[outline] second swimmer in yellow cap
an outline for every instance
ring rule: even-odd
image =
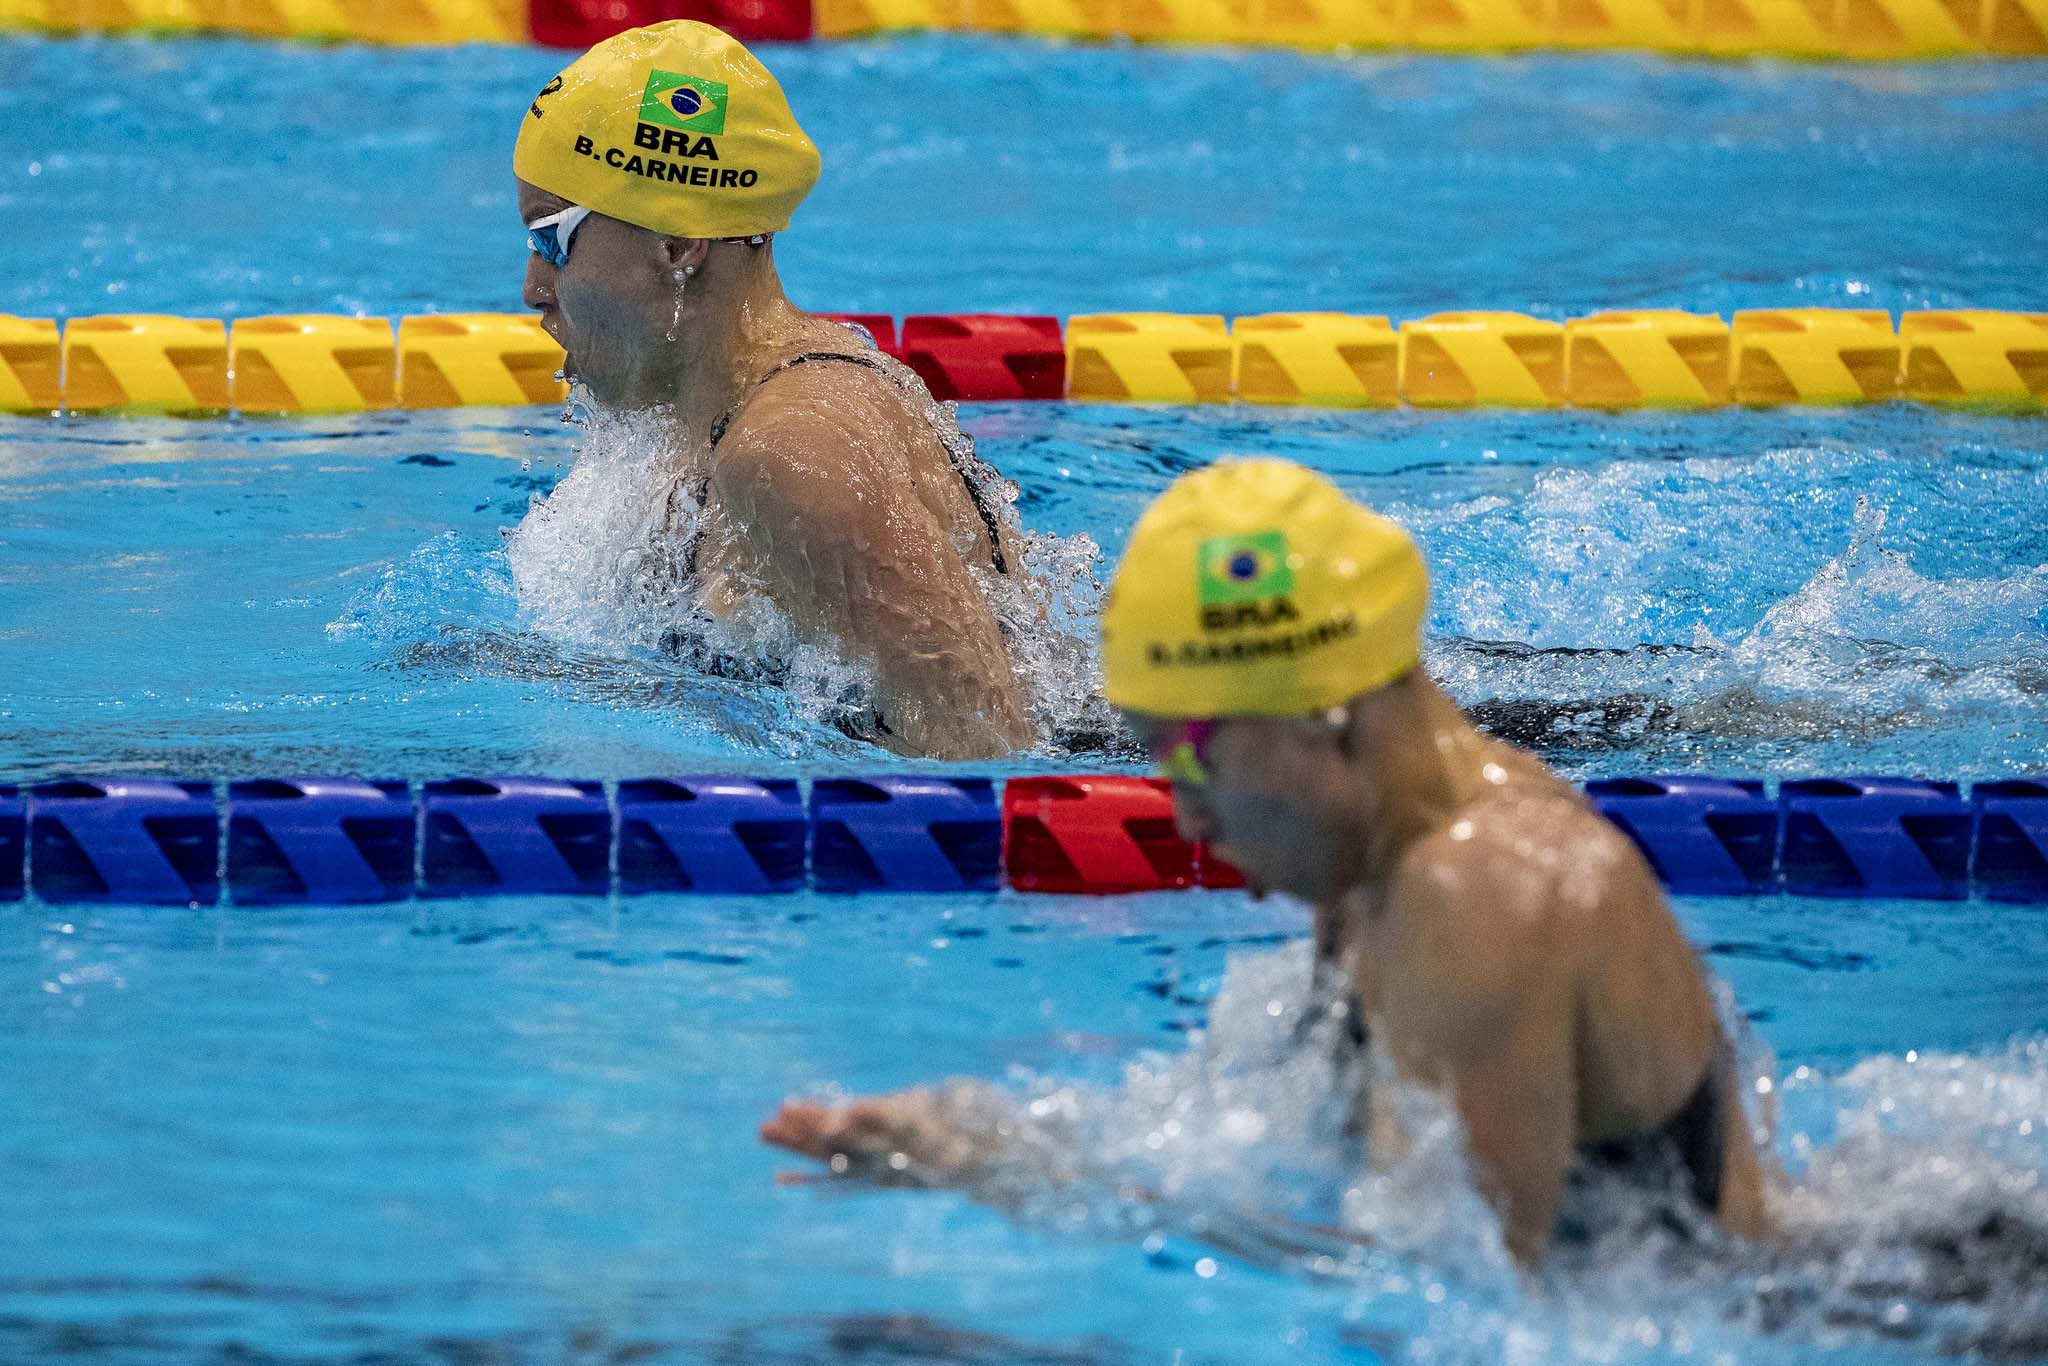
[[[1580,1176],[1601,1170],[1745,1236],[1765,1230],[1760,1165],[1736,1089],[1733,1061],[1700,970],[1644,858],[1569,785],[1530,756],[1480,734],[1419,666],[1428,577],[1416,545],[1399,526],[1347,498],[1324,476],[1283,461],[1224,462],[1180,478],[1136,523],[1102,621],[1106,692],[1171,776],[1180,832],[1239,864],[1254,884],[1294,894],[1312,906],[1317,969],[1355,1044],[1374,1039],[1409,1078],[1447,1091],[1464,1123],[1479,1185],[1499,1211],[1509,1247],[1532,1265],[1573,1217],[1565,1197]],[[851,1172],[910,1171],[936,1181],[985,1168],[989,1131],[960,1133],[926,1090],[831,1108],[792,1100],[763,1129],[767,1139]],[[1391,1117],[1357,1096],[1352,1111],[1371,1148],[1399,1138]]]
[[[1223,462],[1180,479],[1138,522],[1102,619],[1106,690],[1172,778],[1182,835],[1209,843],[1257,884],[1294,894],[1313,906],[1317,959],[1344,1001],[1356,1037],[1377,1036],[1406,1075],[1447,1090],[1462,1116],[1480,1184],[1499,1209],[1511,1248],[1534,1263],[1555,1235],[1573,1171],[1601,1167],[1669,1189],[1737,1233],[1764,1231],[1760,1170],[1710,993],[1651,869],[1632,844],[1565,782],[1530,755],[1482,735],[1419,666],[1428,582],[1418,547],[1401,527],[1351,500],[1320,474],[1283,461]]]
[[[523,114],[513,162],[531,251],[523,298],[566,352],[565,368],[601,405],[669,414],[676,432],[669,514],[675,541],[662,561],[678,567],[707,611],[726,616],[757,595],[786,615],[799,640],[869,667],[875,683],[869,737],[899,752],[949,758],[990,757],[1030,742],[1026,700],[996,617],[976,578],[1016,573],[1018,552],[987,469],[912,373],[843,326],[802,312],[783,295],[771,244],[820,176],[820,159],[772,75],[740,43],[710,25],[676,20],[626,32],[597,45],[543,87]]]

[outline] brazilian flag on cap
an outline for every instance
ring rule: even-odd
[[[1198,599],[1203,606],[1232,604],[1263,600],[1292,593],[1295,586],[1294,572],[1290,564],[1287,537],[1278,529],[1202,540],[1198,549]]]
[[[725,129],[729,88],[727,84],[696,76],[652,69],[642,96],[641,121],[661,126],[713,135],[722,134]]]

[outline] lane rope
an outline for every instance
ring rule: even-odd
[[[0,789],[0,900],[208,905],[327,904],[515,894],[994,892],[1101,894],[1243,886],[1239,871],[1176,835],[1166,780],[1128,775],[1054,774],[1006,779],[899,774],[810,779],[685,776],[601,782],[535,777],[450,778],[417,784],[306,777],[214,782],[139,778],[75,778]],[[1594,779],[1583,788],[1592,804],[1635,842],[1671,891],[1691,895],[1802,895],[2048,903],[2048,777],[1974,783],[1882,776],[1787,779],[1772,794],[1761,781],[1690,774]]]
[[[1900,401],[2037,415],[2048,408],[2048,313],[1954,309],[1904,312],[1801,307],[1736,311],[1733,317],[1671,310],[1606,311],[1559,322],[1510,311],[1451,311],[1397,323],[1384,316],[1304,311],[1236,317],[1147,312],[1085,315],[826,315],[864,328],[882,350],[910,364],[939,400],[1281,405],[1323,407],[1710,409],[1736,405],[1848,405]],[[304,314],[222,320],[116,314],[58,321],[0,315],[0,412],[27,414],[283,415],[560,403],[562,351],[529,314],[462,313],[388,319]]]
[[[1634,50],[1720,58],[1752,55],[1879,60],[2048,55],[2048,0],[1993,0],[1967,5],[1931,0],[1544,0],[610,0],[602,5],[588,0],[0,0],[0,27],[53,33],[136,32],[165,35],[228,33],[270,38],[398,44],[527,43],[582,50],[625,29],[676,17],[712,23],[746,42],[823,40],[920,30],[1015,34],[1081,41],[1119,40],[1275,47],[1341,53],[1388,50],[1495,53],[1532,50]]]

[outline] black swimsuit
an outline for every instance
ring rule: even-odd
[[[1721,1201],[1724,1163],[1724,1080],[1734,1063],[1727,1043],[1717,1040],[1708,1065],[1691,1095],[1654,1130],[1622,1139],[1578,1145],[1577,1152],[1584,1164],[1645,1184],[1665,1183],[1681,1171],[1687,1176],[1690,1194],[1705,1213],[1718,1213]],[[1361,1012],[1349,1008],[1342,1023],[1352,1043],[1362,1051],[1370,1046],[1370,1029]],[[1303,1021],[1304,1031],[1315,1015]]]
[[[1701,1209],[1711,1214],[1720,1210],[1725,1152],[1724,1082],[1733,1060],[1725,1043],[1717,1042],[1709,1063],[1690,1097],[1653,1131],[1619,1140],[1580,1145],[1579,1152],[1589,1163],[1605,1169],[1652,1180],[1670,1178],[1673,1158],[1689,1177],[1689,1190]]]

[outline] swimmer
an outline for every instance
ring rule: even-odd
[[[1735,1067],[1701,971],[1642,855],[1566,783],[1532,757],[1480,733],[1418,666],[1428,583],[1419,551],[1403,529],[1348,499],[1324,477],[1283,461],[1223,462],[1181,478],[1136,524],[1102,621],[1106,692],[1173,780],[1178,828],[1242,868],[1253,886],[1287,891],[1312,906],[1316,960],[1356,1046],[1375,1039],[1405,1077],[1446,1092],[1461,1118],[1478,1185],[1500,1215],[1508,1247],[1531,1267],[1569,1226],[1568,1187],[1603,1170],[1683,1201],[1744,1238],[1766,1233],[1762,1172],[1736,1088]],[[918,1090],[831,1108],[792,1100],[762,1129],[765,1139],[849,1172],[942,1179],[983,1166],[993,1130],[961,1132],[936,1091]],[[1350,1101],[1369,1154],[1402,1142],[1393,1117],[1365,1096]]]
[[[523,114],[513,163],[531,252],[522,297],[565,350],[565,370],[610,409],[665,411],[679,430],[668,514],[677,538],[668,559],[695,584],[704,611],[726,618],[758,595],[787,616],[799,640],[871,667],[875,684],[869,737],[901,754],[985,759],[1031,742],[1026,695],[977,576],[1019,573],[1019,548],[1001,521],[982,466],[913,373],[840,324],[802,312],[783,295],[772,242],[820,175],[820,159],[771,74],[739,43],[710,25],[675,20],[625,32],[594,47],[543,87]]]

